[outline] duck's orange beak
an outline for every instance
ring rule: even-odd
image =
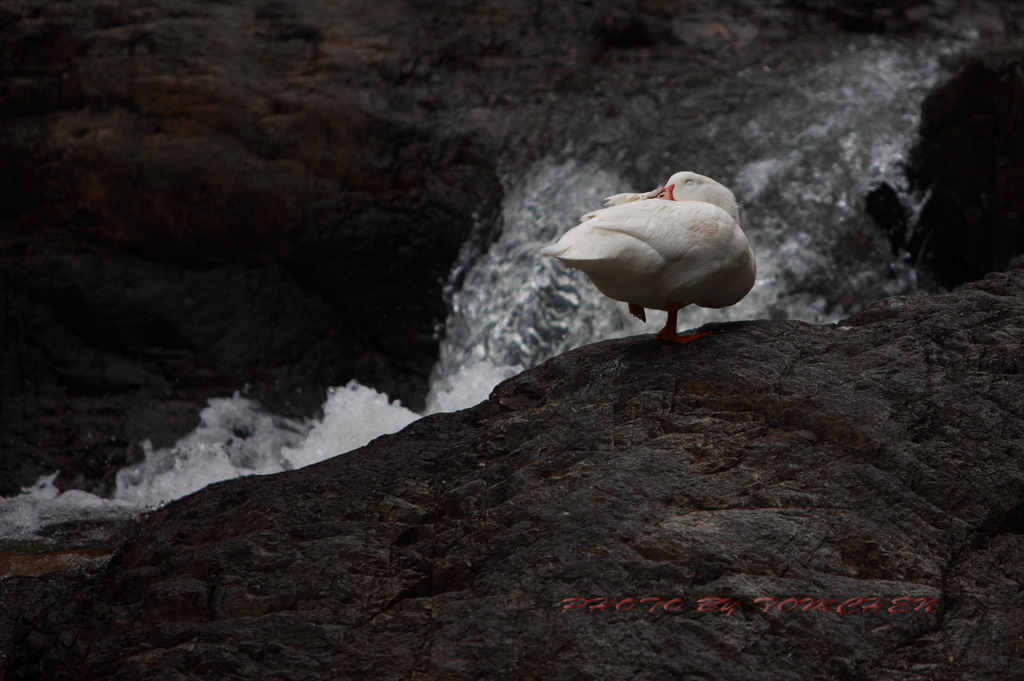
[[[660,199],[674,200],[674,185],[668,185],[663,187],[659,193],[656,197]]]

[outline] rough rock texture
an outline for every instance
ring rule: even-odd
[[[1,584],[6,679],[547,679],[1008,679],[1022,676],[1024,519],[1024,269],[1012,269],[947,295],[889,298],[834,326],[765,320],[714,326],[713,335],[684,347],[643,336],[599,343],[559,356],[498,386],[488,401],[467,411],[428,417],[363,449],[303,470],[217,485],[145,517],[106,567],[46,578],[15,578]],[[756,597],[940,598],[933,612],[897,613],[851,605],[853,613],[755,608]],[[563,598],[683,597],[679,612],[561,610]],[[733,613],[697,611],[700,597],[732,597],[743,603]]]
[[[1024,52],[1019,49],[990,52],[969,58],[949,81],[935,89],[923,104],[919,141],[911,154],[907,170],[912,192],[925,199],[915,217],[888,184],[875,189],[869,199],[869,210],[887,231],[895,249],[903,249],[929,269],[943,286],[950,287],[979,278],[989,271],[1003,269],[1012,257],[1024,252]]]

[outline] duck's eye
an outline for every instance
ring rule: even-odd
[[[685,180],[684,184],[689,185],[695,184],[693,179],[688,179],[686,180]]]

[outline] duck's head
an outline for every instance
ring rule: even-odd
[[[700,201],[713,204],[721,208],[727,212],[739,223],[739,216],[738,205],[733,193],[723,185],[708,177],[689,171],[674,173],[659,191],[655,198],[678,201]]]

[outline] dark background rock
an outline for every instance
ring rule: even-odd
[[[0,583],[5,679],[366,679],[656,679],[1015,678],[1024,671],[1018,652],[1024,625],[1019,617],[1024,486],[1024,269],[1014,269],[945,295],[888,298],[835,325],[761,321],[709,326],[715,333],[684,348],[645,336],[598,343],[559,356],[498,386],[488,401],[470,410],[429,417],[357,451],[299,471],[215,485],[143,518],[109,564],[44,578],[16,578]],[[942,605],[930,613],[855,612],[762,612],[754,598],[935,596]],[[684,597],[681,613],[560,611],[563,598]],[[745,604],[732,614],[696,612],[697,598],[729,596]]]
[[[0,260],[4,330],[0,411],[4,452],[0,494],[9,494],[55,468],[64,472],[57,484],[104,491],[109,473],[137,454],[141,436],[164,446],[192,428],[206,398],[243,390],[280,414],[310,416],[322,404],[325,388],[356,378],[415,408],[422,405],[446,310],[442,292],[449,270],[474,222],[487,219],[500,200],[495,148],[463,125],[464,111],[443,105],[446,92],[425,103],[401,88],[403,70],[423,55],[415,22],[388,8],[347,9],[330,3],[158,3],[139,7],[101,0],[82,3],[5,3],[0,9]]]
[[[354,3],[228,0],[212,3],[163,0],[142,5],[105,0],[65,2],[0,0],[0,336],[0,442],[3,448],[0,494],[12,494],[41,474],[61,469],[58,485],[105,491],[113,470],[138,456],[140,436],[164,446],[190,429],[206,399],[243,389],[278,414],[309,417],[321,405],[324,388],[356,378],[416,408],[422,405],[446,311],[442,292],[452,264],[471,231],[479,232],[470,253],[499,230],[500,175],[512,173],[563,138],[568,111],[585,104],[601,82],[605,99],[623,101],[668,76],[696,82],[755,64],[812,61],[850,27],[835,21],[836,8],[873,17],[881,10],[870,3],[642,3],[446,2]],[[1021,10],[1012,2],[948,3],[902,3],[871,30],[908,35],[1019,35]]]
[[[876,186],[868,196],[868,210],[889,235],[895,250],[903,250],[927,268],[943,286],[950,287],[978,279],[988,272],[1001,269],[1015,256],[1024,252],[1024,52],[1013,50],[984,53],[967,59],[952,79],[935,89],[923,104],[920,138],[909,159],[907,173],[913,196],[926,197],[916,215],[890,185]]]

